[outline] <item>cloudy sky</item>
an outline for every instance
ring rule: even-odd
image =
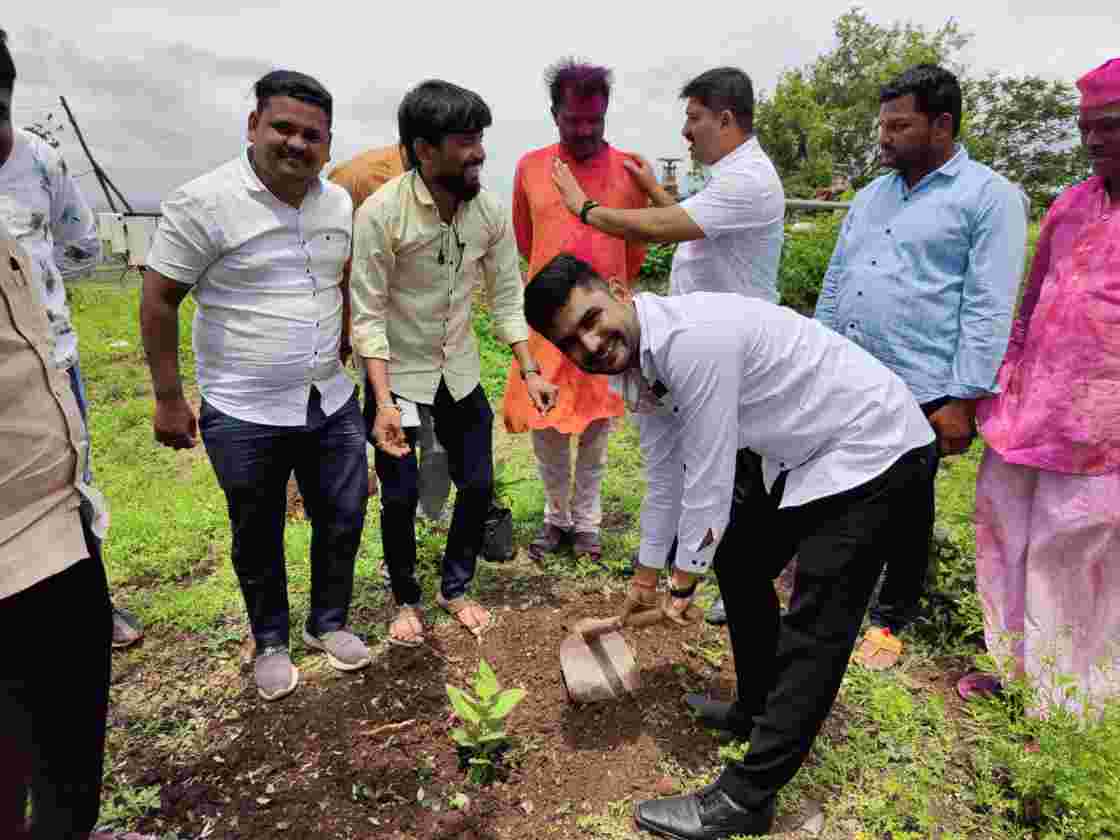
[[[340,3],[277,2],[270,8],[240,8],[226,0],[194,0],[172,6],[49,2],[8,4],[0,23],[8,30],[20,77],[13,104],[13,118],[20,126],[58,112],[57,95],[65,94],[96,157],[138,210],[155,209],[165,192],[235,155],[243,141],[252,81],[277,66],[297,69],[319,77],[335,96],[334,162],[395,138],[395,109],[406,88],[426,77],[443,77],[477,90],[490,104],[496,120],[486,136],[486,184],[507,198],[518,155],[556,139],[541,78],[545,64],[572,53],[614,67],[616,86],[608,118],[608,140],[651,158],[685,153],[679,131],[683,109],[675,94],[687,78],[715,65],[743,66],[761,90],[771,90],[781,70],[803,65],[832,44],[832,23],[850,4],[828,0],[785,0],[781,2],[635,3],[573,0],[558,3],[506,2]],[[965,57],[971,68],[1068,80],[1120,53],[1120,23],[1115,0],[925,2],[921,0],[870,0],[860,5],[877,23],[908,20],[934,28],[953,16],[975,37]],[[89,169],[69,127],[62,135],[64,152],[76,173]],[[102,204],[96,180],[88,173],[80,179],[90,200]]]

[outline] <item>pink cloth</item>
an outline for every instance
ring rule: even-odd
[[[977,418],[983,438],[1008,462],[1069,474],[1096,475],[1120,471],[1120,205],[1112,206],[1102,178],[1094,177],[1065,191],[1054,203],[1044,219],[1030,275],[998,378],[1001,394],[978,404]]]
[[[1039,711],[1060,705],[1078,712],[1120,693],[1120,471],[1098,476],[1068,475],[1010,463],[989,448],[979,470],[976,491],[977,584],[985,615],[985,633],[988,650],[1005,669],[1016,675],[1025,673],[1039,690]],[[1062,675],[1074,678],[1075,695],[1067,697],[1067,688],[1057,682]]]
[[[1113,58],[1078,79],[1076,83],[1081,95],[1081,101],[1080,105],[1082,109],[1097,108],[1120,101],[1120,58]]]

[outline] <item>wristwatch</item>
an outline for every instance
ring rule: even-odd
[[[596,207],[600,206],[598,202],[588,199],[583,204],[579,213],[579,217],[582,224],[588,224],[587,216],[590,211]]]

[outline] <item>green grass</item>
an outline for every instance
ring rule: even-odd
[[[1001,701],[963,708],[952,693],[952,679],[983,653],[974,577],[973,490],[982,448],[977,444],[967,455],[946,461],[937,481],[938,538],[926,618],[907,635],[909,653],[902,667],[882,674],[849,669],[838,703],[806,766],[780,797],[786,809],[807,797],[823,802],[827,820],[823,837],[904,840],[923,838],[1100,838],[1117,836],[1120,755],[1120,715],[1112,708],[1093,726],[1060,715],[1042,722],[1021,713],[1029,701],[1018,687]],[[199,650],[228,652],[241,636],[245,612],[229,559],[229,528],[223,498],[202,447],[179,453],[156,445],[152,437],[150,388],[137,327],[138,288],[103,276],[72,288],[73,309],[91,401],[95,480],[112,504],[112,525],[104,552],[115,600],[138,611],[155,644],[118,655],[115,662],[148,673],[176,655],[175,637],[196,636]],[[155,691],[129,681],[114,689],[114,708],[126,710],[134,722],[111,730],[103,821],[126,827],[158,807],[158,790],[131,782],[138,769],[114,758],[139,739],[173,756],[203,739],[199,709],[218,707],[242,682],[226,657],[207,665],[207,682],[167,680]],[[478,590],[516,592],[538,574],[598,587],[611,578],[616,586],[638,543],[639,512],[644,486],[635,428],[623,421],[610,440],[609,467],[604,485],[604,569],[555,559],[536,569],[523,564],[479,565]],[[524,546],[540,523],[543,496],[526,436],[497,435],[496,454],[501,495],[513,510],[518,543]],[[356,630],[376,642],[385,628],[372,618],[386,597],[375,579],[381,554],[377,508],[372,502],[359,552],[353,612]],[[293,630],[307,613],[309,524],[292,521],[285,531]],[[566,817],[580,837],[631,837],[628,800],[619,800]],[[484,384],[492,404],[499,407],[511,354],[490,336],[488,314],[476,312]],[[427,598],[433,595],[444,536],[421,522],[418,526],[419,576]],[[747,744],[733,741],[711,755],[706,770],[685,772],[667,758],[657,767],[687,790],[714,777],[722,760],[745,751]],[[194,382],[189,299],[182,314],[182,367],[189,392]],[[697,655],[716,663],[729,654],[725,634],[713,632]],[[1038,754],[1023,751],[1028,738],[1040,742]],[[295,656],[302,654],[297,632],[293,634]]]

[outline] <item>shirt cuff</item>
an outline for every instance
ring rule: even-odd
[[[383,334],[363,334],[351,333],[351,346],[360,357],[390,361],[391,357],[387,337]]]
[[[515,321],[496,323],[494,331],[497,338],[502,341],[510,345],[529,340],[529,331],[527,323],[522,318]]]
[[[948,385],[947,394],[954,399],[977,399],[992,396],[999,393],[998,386],[992,387],[984,387],[955,382]]]
[[[699,575],[705,573],[711,566],[719,543],[717,541],[698,551],[686,549],[678,543],[678,547],[676,555],[675,567],[684,572]]]
[[[639,547],[638,564],[644,567],[658,569],[664,569],[673,543],[653,543],[643,540]]]

